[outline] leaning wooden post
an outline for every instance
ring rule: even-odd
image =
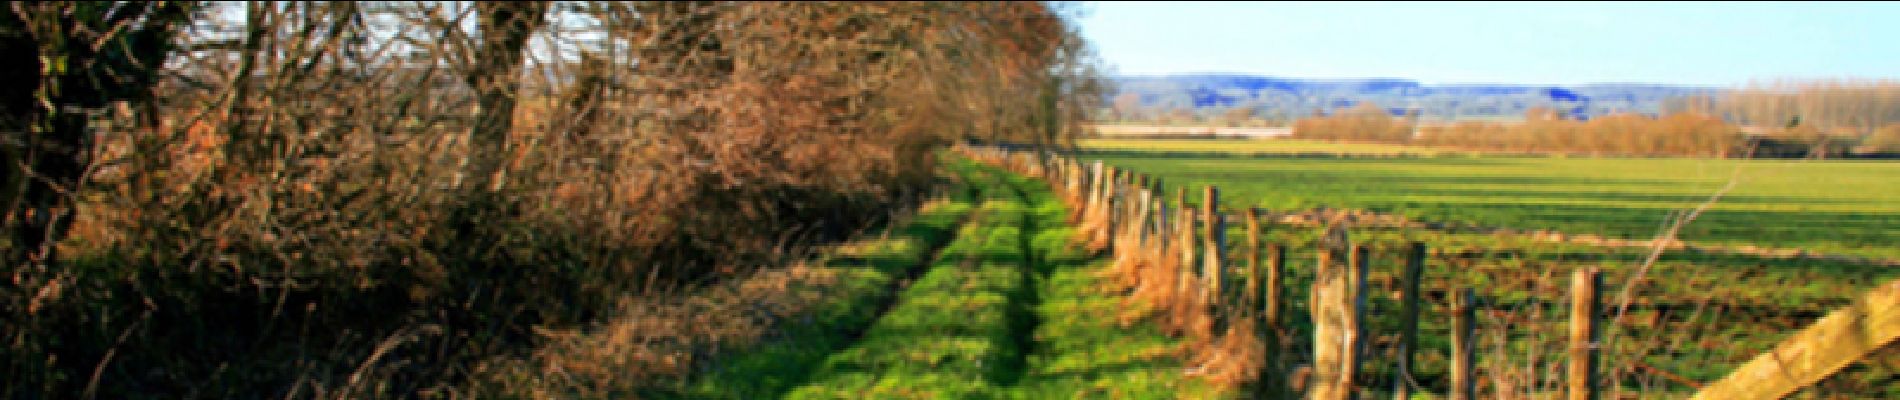
[[[1573,277],[1570,331],[1568,382],[1570,400],[1595,400],[1598,396],[1594,386],[1598,380],[1596,369],[1598,348],[1600,334],[1596,320],[1600,272],[1594,266],[1576,270]]]
[[[1427,246],[1421,242],[1411,242],[1410,253],[1401,276],[1402,303],[1400,314],[1400,354],[1395,375],[1394,399],[1402,400],[1409,399],[1412,381],[1411,369],[1414,364],[1417,342],[1421,292],[1420,281]]]
[[[1204,302],[1210,304],[1224,304],[1227,297],[1225,287],[1226,280],[1225,261],[1225,222],[1223,216],[1218,212],[1219,190],[1216,186],[1210,185],[1204,187],[1201,215],[1204,231],[1202,236],[1204,252],[1202,277],[1208,282],[1202,297]]]
[[[1475,334],[1474,336],[1475,297],[1471,289],[1466,288],[1456,291],[1452,298],[1452,313],[1451,342],[1452,348],[1450,373],[1451,391],[1449,396],[1451,400],[1475,400],[1475,373],[1473,355]]]
[[[1779,399],[1834,375],[1850,365],[1886,348],[1891,343],[1900,342],[1900,278],[1884,283],[1857,296],[1852,303],[1831,312],[1731,372],[1727,376],[1700,389],[1690,400],[1741,399]]]
[[[1343,363],[1346,359],[1347,331],[1352,305],[1350,268],[1346,263],[1350,257],[1350,242],[1342,222],[1334,222],[1320,241],[1320,250],[1310,305],[1313,322],[1313,340],[1314,358],[1312,380],[1307,386],[1312,388],[1312,398],[1318,400],[1341,400],[1349,397],[1350,389],[1339,384],[1350,381],[1341,376]]]

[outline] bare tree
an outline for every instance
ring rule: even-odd
[[[51,244],[63,237],[74,213],[72,198],[88,169],[94,144],[90,114],[122,101],[139,110],[146,110],[160,70],[171,53],[171,39],[190,19],[194,4],[187,2],[49,2],[45,3],[10,3],[0,19],[0,69],[17,80],[0,91],[0,128],[6,139],[0,146],[0,204],[11,241],[5,261],[13,265],[47,264],[58,260]]]

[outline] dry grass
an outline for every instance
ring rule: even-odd
[[[805,314],[838,280],[837,270],[800,265],[781,269],[761,270],[752,276],[699,289],[696,293],[628,298],[601,327],[585,330],[574,328],[541,331],[541,344],[525,359],[495,359],[475,368],[477,375],[497,392],[534,398],[609,397],[632,390],[644,382],[684,379],[694,371],[693,367],[729,349],[750,347],[770,335],[779,320]]]

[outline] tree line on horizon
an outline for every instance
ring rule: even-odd
[[[1365,103],[1331,114],[1299,119],[1292,124],[1295,138],[1412,144],[1491,151],[1524,152],[1554,152],[1608,155],[1662,155],[1716,157],[1745,157],[1767,154],[1757,152],[1763,145],[1793,148],[1797,156],[1816,158],[1835,157],[1846,154],[1900,154],[1900,82],[1860,80],[1818,80],[1755,85],[1720,96],[1689,98],[1676,102],[1660,117],[1625,112],[1584,120],[1568,118],[1559,111],[1545,107],[1531,109],[1521,121],[1512,123],[1467,121],[1435,126],[1420,126],[1415,118],[1397,117],[1375,104]]]

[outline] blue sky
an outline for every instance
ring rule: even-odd
[[[1428,83],[1494,83],[1561,84],[1628,82],[1734,86],[1757,80],[1792,78],[1900,78],[1900,2],[1859,3],[1733,2],[1654,2],[1632,3],[1559,2],[1520,3],[1484,2],[1089,2],[1079,23],[1083,34],[1114,72],[1125,75],[1228,72],[1303,78],[1407,78]]]

